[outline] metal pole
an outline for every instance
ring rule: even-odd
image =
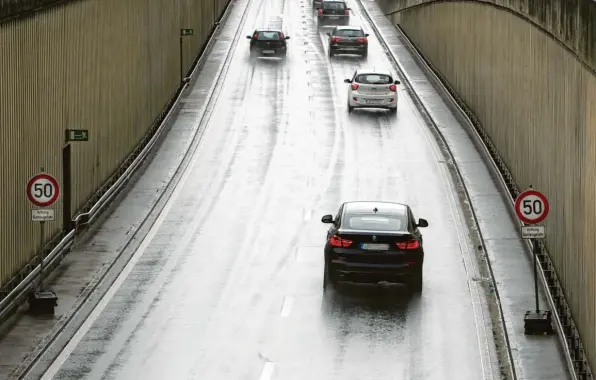
[[[180,36],[180,46],[179,50],[180,60],[180,83],[182,87],[184,81],[184,77],[183,52],[183,38],[184,37]]]
[[[63,230],[65,235],[69,233],[72,229],[72,221],[71,198],[72,194],[71,173],[71,144],[67,142],[62,151],[63,187]]]
[[[39,291],[42,291],[43,287],[43,282],[44,260],[43,252],[44,244],[44,232],[45,222],[41,220],[40,225],[40,253],[41,257],[40,268]]]
[[[535,297],[535,301],[536,313],[538,314],[540,310],[539,305],[538,282],[538,256],[540,253],[541,248],[540,248],[538,240],[534,239],[533,244],[534,250],[533,248],[534,254],[533,253],[534,275],[534,283]]]

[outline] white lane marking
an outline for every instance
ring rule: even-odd
[[[275,367],[275,363],[271,362],[265,362],[259,380],[270,380],[273,374]]]
[[[291,313],[294,300],[294,298],[290,296],[286,296],[284,299],[283,305],[281,311],[281,317],[288,317]]]

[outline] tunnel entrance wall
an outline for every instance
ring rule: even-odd
[[[230,0],[81,0],[34,13],[25,18],[0,24],[0,161],[0,176],[3,180],[0,201],[0,289],[40,251],[39,225],[31,221],[31,206],[26,196],[26,182],[42,168],[62,182],[61,150],[64,144],[64,128],[89,129],[89,141],[72,143],[72,210],[76,211],[84,205],[142,140],[178,90],[180,81],[179,35],[182,28],[194,28],[194,36],[185,36],[183,50],[183,68],[189,70]],[[56,222],[46,222],[45,237],[46,243],[61,230],[62,196],[55,205]]]
[[[551,210],[547,222],[547,248],[558,273],[592,368],[596,365],[596,302],[596,234],[594,230],[596,223],[596,77],[589,60],[584,60],[573,51],[538,27],[511,12],[480,2],[431,2],[390,14],[394,24],[398,24],[462,99],[480,121],[521,189],[531,185],[547,194],[551,203]],[[382,5],[388,13],[398,8],[394,2],[382,0]]]

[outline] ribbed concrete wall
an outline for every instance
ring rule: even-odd
[[[30,221],[32,205],[27,201],[25,189],[28,179],[42,168],[62,181],[61,158],[65,128],[89,129],[90,141],[73,144],[73,210],[78,209],[97,190],[141,140],[153,122],[175,93],[180,82],[179,36],[181,28],[195,28],[195,36],[185,37],[184,67],[188,69],[229,0],[83,0],[38,13],[33,17],[0,25],[0,168],[0,177],[3,181],[0,199],[0,288],[40,250],[39,225]],[[62,198],[55,206],[57,222],[47,223],[45,239],[49,239],[61,229]]]
[[[596,137],[596,75],[590,67],[590,60],[579,59],[559,42],[534,25],[510,12],[479,2],[439,2],[410,8],[391,16],[395,24],[399,24],[424,54],[445,77],[482,123],[521,188],[529,184],[546,193],[552,203],[547,223],[547,246],[562,283],[575,320],[578,325],[592,367],[596,366],[596,254]]]

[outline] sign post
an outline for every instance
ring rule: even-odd
[[[55,221],[55,216],[54,209],[45,208],[53,205],[58,199],[60,195],[60,187],[58,181],[52,176],[43,172],[44,168],[41,168],[41,173],[34,176],[27,182],[26,193],[28,198],[31,203],[41,208],[32,210],[32,221],[40,223],[40,246],[42,250],[40,264],[39,283],[36,291],[33,291],[29,296],[29,302],[32,311],[45,314],[54,314],[54,308],[57,304],[57,295],[52,291],[43,291],[43,285],[44,263],[43,251],[45,232],[45,223],[49,221]]]
[[[63,231],[66,236],[73,228],[72,221],[72,199],[71,201],[72,196],[71,151],[71,146],[70,142],[85,142],[89,141],[89,131],[86,129],[65,129],[65,144],[62,150],[62,161],[63,183],[63,200],[62,221]]]
[[[183,53],[183,38],[186,36],[193,36],[194,34],[194,29],[181,29],[179,42],[180,68],[180,82],[182,87],[186,81],[185,80],[184,74]]]
[[[515,205],[515,210],[518,217],[524,224],[521,228],[521,235],[522,239],[530,240],[533,248],[533,260],[535,303],[535,310],[526,312],[524,319],[525,334],[530,335],[536,335],[551,334],[553,331],[551,321],[551,312],[547,310],[540,310],[538,286],[538,258],[542,253],[542,247],[541,240],[545,239],[546,235],[546,227],[537,225],[542,222],[547,218],[550,207],[547,197],[542,193],[532,189],[530,184],[530,189],[523,192],[516,198]]]

